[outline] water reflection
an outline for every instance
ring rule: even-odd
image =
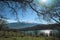
[[[25,35],[29,35],[36,36],[57,36],[55,37],[59,36],[59,30],[34,30],[32,31],[22,31]]]

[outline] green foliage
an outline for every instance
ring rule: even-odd
[[[24,35],[19,32],[7,31],[0,31],[0,37],[6,37],[4,38],[15,37],[20,37]]]
[[[26,36],[24,37],[16,37],[4,38],[0,38],[0,40],[59,40],[59,38],[47,37],[34,37]]]
[[[59,40],[59,38],[53,37],[47,37],[39,36],[40,37],[33,36],[35,37],[31,36],[27,36],[21,37],[24,35],[19,31],[15,32],[11,31],[0,31],[0,40]]]

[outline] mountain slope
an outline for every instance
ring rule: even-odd
[[[36,25],[32,27],[30,27],[19,29],[23,31],[28,30],[40,30],[51,29],[51,30],[54,29],[60,29],[60,24],[48,24],[46,25],[42,24],[40,25]]]
[[[22,28],[31,27],[37,25],[36,23],[30,23],[18,22],[20,23],[16,22],[14,23],[8,23],[8,27],[11,29],[18,29]]]

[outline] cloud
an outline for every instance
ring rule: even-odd
[[[12,23],[17,22],[16,20],[7,20],[8,23]]]
[[[42,23],[37,21],[31,20],[23,20],[20,22],[31,23],[35,23],[39,24]]]

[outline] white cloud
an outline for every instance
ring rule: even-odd
[[[42,23],[37,21],[31,20],[23,20],[20,22],[31,23],[35,23],[39,24]]]
[[[43,24],[51,24],[43,20],[39,21],[31,20],[21,20],[20,22],[28,23],[32,23]],[[17,20],[13,20],[11,19],[6,21],[8,21],[8,23],[10,23],[19,22]]]
[[[18,22],[16,20],[7,20],[8,23]]]

